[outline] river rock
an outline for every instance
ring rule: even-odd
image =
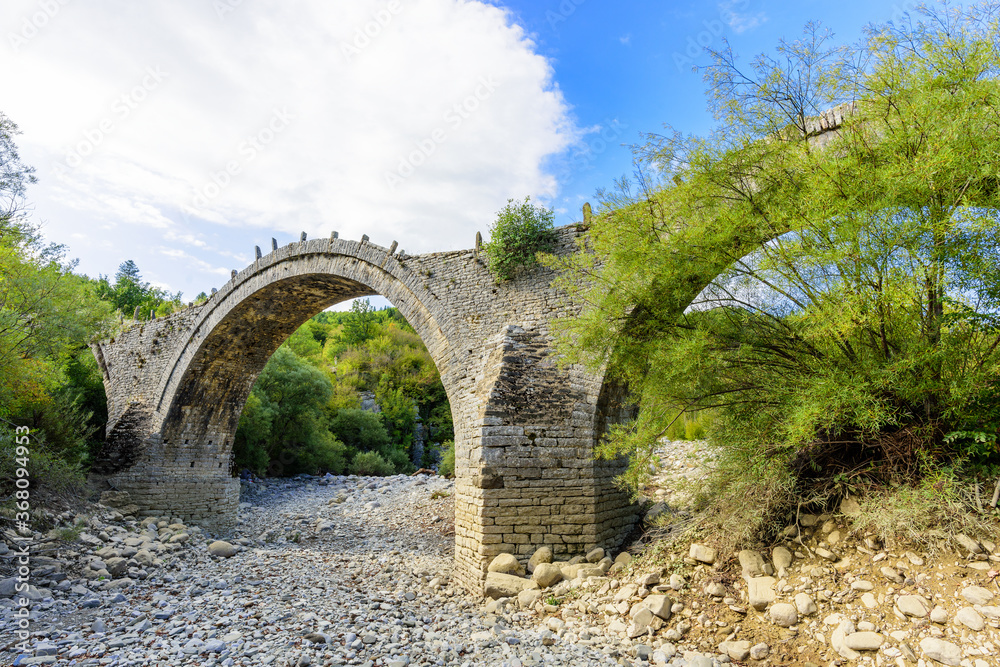
[[[896,605],[900,612],[911,617],[923,618],[928,615],[931,606],[922,596],[914,595],[902,595],[896,600]]]
[[[775,568],[779,571],[786,569],[791,565],[793,558],[791,551],[784,547],[779,546],[772,549],[772,561]]]
[[[524,569],[516,557],[508,553],[500,553],[490,563],[488,567],[488,572],[515,575],[521,576],[525,574]]]
[[[775,578],[774,577],[754,577],[748,581],[748,597],[750,605],[758,611],[763,611],[767,605],[775,600],[776,594],[774,589],[776,582]]]
[[[874,651],[879,649],[884,642],[884,637],[876,632],[868,631],[863,631],[846,635],[845,640],[846,646],[855,651]]]
[[[989,603],[994,596],[990,590],[979,586],[969,586],[961,590],[962,597],[972,605],[985,605]]]
[[[814,615],[819,611],[815,602],[807,593],[799,593],[794,597],[794,602],[799,615],[808,616]]]
[[[970,607],[964,607],[955,614],[955,621],[963,625],[976,632],[983,630],[985,626],[984,618],[974,609]]]
[[[236,555],[237,551],[233,545],[225,541],[218,540],[211,543],[208,547],[208,551],[212,556],[228,558]]]
[[[798,623],[798,614],[796,609],[792,604],[784,603],[778,603],[771,606],[769,612],[769,616],[772,622],[781,627],[789,627]]]
[[[961,648],[950,642],[932,637],[926,637],[920,641],[920,647],[926,656],[938,662],[952,667],[956,667],[961,664],[962,654]]]
[[[720,643],[718,649],[720,653],[728,655],[730,659],[737,661],[744,661],[750,656],[751,652],[750,641],[724,641]]]
[[[522,591],[526,589],[538,587],[538,584],[531,580],[522,578],[512,575],[494,572],[487,573],[487,575],[484,586],[484,592],[486,596],[494,599],[498,599],[502,597],[515,597]]]

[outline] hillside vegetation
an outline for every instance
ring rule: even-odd
[[[367,300],[353,302],[351,312],[323,312],[303,324],[274,354],[255,383],[241,417],[234,447],[234,467],[259,474],[280,475],[323,472],[384,475],[414,470],[412,450],[415,427],[418,418],[425,427],[429,444],[454,440],[450,406],[436,368],[420,338],[395,308],[373,311]],[[371,394],[380,412],[361,410],[361,393]],[[440,454],[429,448],[420,464],[432,464]]]

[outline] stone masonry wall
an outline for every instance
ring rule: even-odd
[[[634,508],[610,482],[621,464],[593,461],[593,446],[603,429],[624,413],[609,409],[602,380],[575,367],[559,368],[552,354],[550,324],[554,318],[578,312],[551,283],[555,273],[540,266],[522,271],[515,280],[497,285],[476,250],[406,256],[372,243],[332,238],[290,244],[258,259],[217,291],[205,305],[130,329],[115,340],[93,346],[103,369],[109,401],[109,446],[101,472],[108,483],[129,492],[148,514],[169,514],[224,527],[235,519],[239,484],[228,474],[233,437],[241,409],[259,372],[281,342],[311,316],[339,301],[379,293],[396,305],[424,341],[441,374],[452,407],[456,433],[456,570],[458,579],[471,590],[480,587],[488,562],[502,550],[526,558],[537,546],[550,545],[557,553],[572,555],[596,546],[615,547],[634,525]],[[574,252],[579,230],[574,226],[558,229],[557,255]]]

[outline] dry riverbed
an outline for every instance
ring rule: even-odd
[[[517,586],[526,590],[490,601],[473,596],[452,584],[454,536],[453,482],[430,476],[384,478],[335,477],[276,480],[245,486],[238,527],[223,542],[169,516],[139,522],[105,506],[83,515],[64,514],[57,518],[63,529],[33,536],[30,638],[18,647],[12,572],[16,540],[8,532],[0,544],[0,664],[121,665],[360,665],[402,667],[409,665],[527,666],[666,665],[673,667],[718,667],[722,665],[869,665],[993,667],[1000,664],[1000,594],[997,544],[960,537],[951,549],[932,554],[885,548],[869,536],[853,534],[848,514],[803,515],[778,546],[721,563],[708,545],[683,545],[655,560],[594,552],[590,562],[553,565],[565,579],[537,589],[524,571]],[[661,450],[663,467],[649,493],[675,508],[687,502],[676,481],[703,474],[697,443],[665,443]]]

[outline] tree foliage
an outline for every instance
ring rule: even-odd
[[[81,470],[102,438],[106,415],[102,378],[87,346],[92,337],[107,331],[110,309],[96,297],[95,281],[73,273],[75,262],[66,260],[66,247],[44,241],[39,224],[32,222],[26,202],[27,187],[35,181],[34,170],[21,161],[15,141],[19,128],[0,112],[0,417],[4,421],[0,441],[13,445],[13,432],[7,429],[11,423],[30,427],[33,448],[32,459],[40,462],[35,472],[45,471],[38,484],[56,493],[81,487]]]
[[[321,472],[343,473],[346,463],[346,448],[327,428],[326,405],[332,395],[331,383],[320,370],[302,360],[288,346],[280,346],[258,377],[242,413],[234,446],[234,464],[238,467],[248,467],[260,474],[267,473],[274,476]]]
[[[356,299],[352,302],[350,312],[343,322],[342,340],[348,345],[353,346],[361,345],[372,338],[378,326],[378,318],[368,299]]]
[[[522,203],[511,199],[497,214],[496,220],[490,230],[490,239],[484,247],[490,269],[498,282],[510,280],[518,267],[529,266],[535,263],[537,253],[551,251],[553,240],[553,212],[541,206],[536,206],[530,202],[530,197],[526,197]]]
[[[139,268],[133,260],[129,259],[121,264],[115,276],[115,282],[111,283],[106,276],[100,276],[98,282],[98,296],[108,302],[125,317],[133,317],[138,313],[138,320],[148,320],[152,312],[161,317],[170,314],[181,307],[181,292],[172,294],[143,280]]]
[[[287,474],[322,471],[377,474],[412,471],[411,450],[416,419],[419,414],[435,439],[452,437],[451,411],[437,371],[420,338],[394,308],[375,311],[366,301],[356,301],[351,312],[322,312],[297,329],[273,356],[254,385],[241,417],[235,445],[234,466],[263,474]],[[360,409],[360,392],[372,392],[380,409],[379,413]],[[333,453],[310,457],[304,451],[315,447]]]
[[[933,463],[969,459],[996,460],[998,356],[1000,345],[1000,193],[997,164],[1000,147],[1000,60],[991,10],[942,7],[902,26],[875,26],[854,48],[836,47],[817,24],[807,25],[803,39],[780,45],[776,56],[758,56],[745,71],[726,47],[705,74],[719,126],[711,136],[651,135],[636,150],[637,173],[601,195],[601,210],[584,242],[589,251],[567,261],[565,286],[588,305],[580,319],[561,322],[562,348],[570,361],[581,361],[627,383],[642,401],[638,422],[616,429],[603,454],[632,453],[635,484],[651,446],[686,412],[710,409],[717,415],[708,432],[728,457],[719,469],[743,485],[729,491],[757,510],[779,505],[808,479],[840,476],[908,479]],[[844,101],[840,130],[819,137],[818,111]]]

